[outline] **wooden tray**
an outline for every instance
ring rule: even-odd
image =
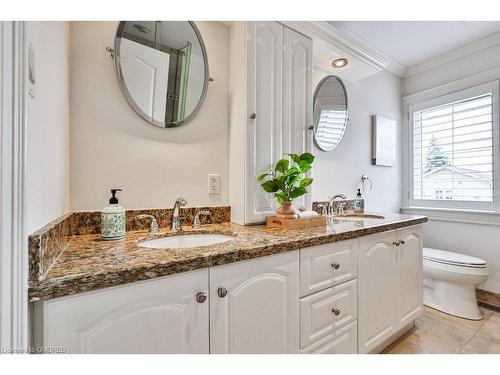
[[[294,229],[300,229],[319,226],[326,226],[326,216],[318,216],[302,218],[294,219],[287,219],[279,218],[275,216],[268,216],[266,222],[268,228]]]

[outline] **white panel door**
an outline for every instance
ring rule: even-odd
[[[395,303],[396,299],[395,288],[396,277],[395,254],[393,243],[396,239],[395,231],[381,233],[359,238],[358,271],[358,345],[359,353],[368,353],[396,332],[397,328]]]
[[[257,176],[268,171],[270,166],[274,166],[278,160],[282,158],[283,151],[282,144],[282,96],[283,26],[275,22],[247,22],[247,80],[248,84],[247,91],[247,159],[245,223],[251,223],[264,222],[267,216],[275,212],[277,206],[276,199],[270,194],[264,191],[256,181]]]
[[[123,77],[127,83],[127,88],[134,101],[143,112],[148,116],[160,122],[165,122],[165,116],[170,55],[164,52],[152,48],[125,38],[122,38],[120,49],[120,63]]]
[[[298,251],[286,253],[210,268],[210,353],[297,353],[299,345],[299,260]]]
[[[312,124],[312,40],[309,38],[287,27],[284,27],[283,80],[283,133],[282,131],[283,143],[282,147],[284,153],[296,153],[311,152],[312,148],[312,132],[308,129]],[[310,209],[311,205],[311,185],[308,188],[309,193],[294,200],[294,203],[298,208],[303,207]]]
[[[43,303],[43,346],[64,346],[68,353],[209,353],[209,312],[208,289],[208,269],[196,271],[149,281],[141,282],[50,300]],[[197,293],[205,293],[207,298],[202,304],[196,300]]]
[[[423,311],[422,260],[423,237],[422,226],[420,225],[397,230],[396,235],[397,239],[401,244],[395,248],[397,265],[396,284],[397,296],[396,310],[398,326],[400,328],[416,319]]]

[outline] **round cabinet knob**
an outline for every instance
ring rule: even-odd
[[[308,127],[308,130],[312,131],[313,129],[314,131],[314,125],[313,127],[312,125]]]
[[[221,287],[217,289],[217,293],[220,298],[223,298],[227,296],[227,289],[222,287]]]
[[[399,241],[395,241],[394,243],[393,241],[393,245],[398,246],[400,245],[400,242]]]
[[[332,263],[331,266],[334,270],[338,270],[340,268],[340,264],[336,263]]]
[[[256,113],[251,113],[249,117],[251,118],[249,119],[253,119],[252,120],[256,118]]]
[[[336,316],[340,315],[340,311],[341,313],[340,309],[334,308],[332,309],[332,313]]]
[[[196,295],[196,301],[199,303],[204,303],[206,301],[207,297],[206,293],[204,292],[198,292]]]
[[[403,244],[404,246],[405,242],[404,240],[400,240],[399,242],[402,246]]]

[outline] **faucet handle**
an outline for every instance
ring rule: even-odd
[[[178,202],[182,208],[184,206],[187,204],[187,200],[185,198],[181,197],[180,197],[176,199],[176,203]]]
[[[158,224],[156,219],[153,215],[147,214],[139,214],[141,215],[137,215],[136,218],[138,220],[146,218],[150,218],[151,220],[150,228],[149,232],[154,233],[158,233],[159,229]]]
[[[211,212],[207,210],[201,210],[203,211],[199,211],[195,216],[194,221],[192,227],[193,228],[198,228],[202,225],[201,224],[199,216],[202,215],[210,216],[211,214]]]
[[[327,214],[327,210],[325,205],[323,204],[318,204],[316,208],[316,209],[320,209],[320,215],[322,216],[326,216]]]

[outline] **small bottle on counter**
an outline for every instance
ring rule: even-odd
[[[364,200],[362,197],[360,189],[358,189],[356,196],[353,203],[354,212],[356,213],[360,213],[360,214],[364,213]]]
[[[125,237],[126,218],[125,209],[118,204],[119,202],[116,196],[117,191],[123,191],[120,189],[111,189],[112,196],[109,201],[109,205],[104,208],[101,212],[101,238],[104,240],[113,240],[120,239]]]

